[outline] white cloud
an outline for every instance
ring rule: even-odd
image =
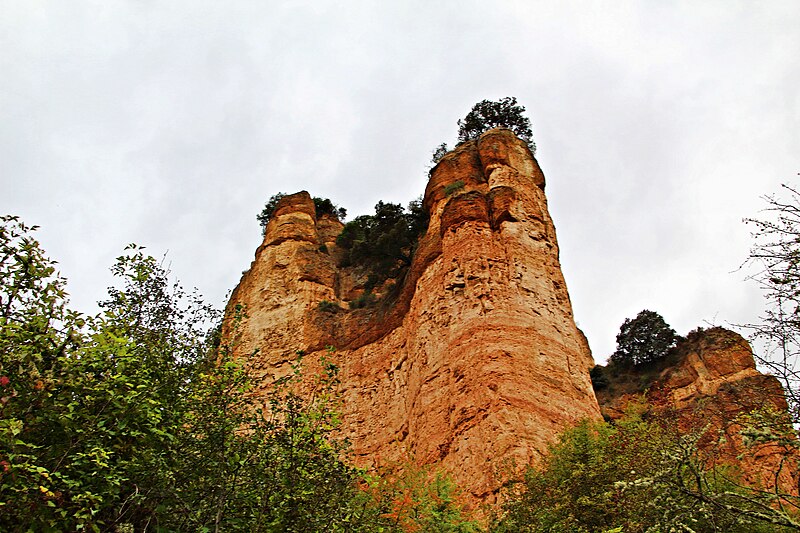
[[[513,95],[529,110],[562,250],[562,261],[577,316],[599,358],[611,352],[619,323],[646,307],[661,312],[682,334],[706,320],[743,322],[757,315],[760,297],[734,270],[746,256],[751,241],[740,220],[761,208],[759,196],[796,177],[800,131],[799,4],[791,1],[755,5],[750,2],[609,3],[605,2],[405,2],[391,5],[369,2],[73,2],[0,0],[0,186],[0,209],[42,225],[41,240],[50,254],[61,262],[78,306],[87,309],[110,281],[106,270],[125,244],[134,240],[159,255],[168,249],[174,273],[219,302],[249,264],[260,238],[255,216],[271,193],[304,189],[348,207],[352,215],[368,212],[378,199],[406,202],[422,193],[431,150],[442,141],[454,141],[457,121],[477,100]]]

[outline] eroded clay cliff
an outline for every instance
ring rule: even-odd
[[[565,282],[561,271],[555,229],[547,208],[544,176],[525,143],[506,130],[492,130],[448,153],[432,171],[423,201],[430,218],[427,232],[420,240],[411,266],[390,295],[373,307],[350,311],[348,304],[363,292],[364,275],[355,268],[338,268],[336,238],[342,226],[334,217],[317,217],[311,197],[304,192],[284,197],[273,214],[255,259],[233,294],[228,309],[229,316],[240,314],[236,329],[229,317],[226,327],[239,356],[247,358],[267,388],[275,378],[288,373],[297,351],[305,351],[307,362],[319,357],[328,344],[336,347],[335,363],[340,367],[343,431],[351,440],[358,464],[366,466],[411,458],[421,463],[439,463],[477,500],[490,501],[511,469],[538,461],[561,430],[584,418],[599,419],[600,413],[588,375],[593,363],[586,339],[575,324]]]

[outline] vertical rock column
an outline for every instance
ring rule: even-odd
[[[475,142],[466,143],[443,159],[433,172],[424,200],[431,213],[429,232],[438,233],[442,253],[422,274],[404,324],[404,338],[399,349],[409,353],[407,440],[416,457],[425,461],[439,460],[480,500],[496,492],[508,468],[519,467],[540,459],[560,431],[582,418],[600,418],[588,372],[593,363],[585,338],[574,323],[570,301],[560,267],[554,226],[547,210],[543,175],[525,144],[507,130],[491,130]]]
[[[430,215],[429,228],[420,243],[396,300],[367,309],[347,310],[344,293],[336,295],[337,287],[356,287],[364,273],[352,268],[337,269],[334,262],[336,226],[316,220],[311,199],[306,192],[285,197],[276,209],[254,262],[232,296],[228,313],[241,304],[248,314],[238,326],[236,352],[244,357],[259,350],[253,361],[267,385],[285,372],[297,349],[310,352],[305,360],[314,361],[327,343],[336,344],[341,383],[343,434],[351,440],[355,459],[362,467],[412,458],[419,463],[437,463],[450,472],[475,502],[492,501],[511,470],[539,460],[562,430],[583,418],[601,418],[588,373],[593,363],[586,340],[574,323],[570,301],[560,268],[558,247],[544,192],[545,179],[526,145],[507,130],[492,130],[448,153],[432,172],[423,203]],[[333,301],[339,310],[325,314],[317,309],[321,300]]]
[[[290,363],[295,361],[297,351],[310,349],[310,340],[323,338],[314,322],[307,319],[321,300],[335,300],[334,288],[336,272],[333,259],[326,250],[334,245],[335,236],[341,231],[342,224],[329,216],[317,220],[314,203],[310,195],[304,191],[281,198],[267,226],[262,244],[256,252],[255,259],[232,294],[226,313],[225,333],[237,356],[248,359],[262,387],[270,387],[274,379],[290,372]],[[237,314],[241,317],[237,320],[233,318]]]

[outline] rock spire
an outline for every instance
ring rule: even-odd
[[[340,267],[336,238],[343,225],[333,217],[316,215],[310,194],[303,192],[284,197],[271,218],[257,256],[233,294],[228,309],[229,317],[239,311],[240,320],[227,319],[226,331],[240,357],[247,357],[266,388],[275,378],[288,373],[296,352],[302,350],[312,365],[329,344],[336,347],[335,363],[340,367],[343,432],[351,440],[357,464],[367,466],[411,459],[421,463],[439,463],[477,501],[492,501],[509,471],[539,460],[560,432],[583,418],[601,418],[589,376],[593,361],[586,339],[574,322],[569,296],[560,266],[556,232],[547,208],[544,175],[525,143],[508,130],[494,129],[448,153],[432,171],[423,200],[430,222],[402,282],[375,306],[350,311],[348,304],[364,292],[365,276],[354,267]]]

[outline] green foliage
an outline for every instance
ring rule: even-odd
[[[131,253],[119,258],[113,272],[123,280],[123,288],[111,288],[101,316],[87,319],[67,310],[64,292],[47,289],[62,284],[32,237],[26,236],[20,242],[36,247],[36,253],[24,257],[12,251],[23,247],[5,241],[7,257],[17,257],[17,265],[5,264],[4,274],[26,262],[30,292],[16,309],[28,317],[42,307],[58,311],[35,332],[29,328],[19,329],[12,319],[0,323],[0,336],[3,347],[0,372],[9,378],[2,409],[2,426],[13,428],[14,440],[3,439],[0,451],[10,472],[0,480],[0,500],[11,523],[30,524],[35,529],[101,529],[120,522],[142,524],[151,521],[158,498],[170,491],[169,480],[175,466],[174,446],[179,442],[185,408],[184,398],[192,364],[208,352],[202,324],[216,317],[209,309],[168,284],[166,274],[155,261],[133,246]],[[1,290],[4,302],[15,300],[16,287],[5,278]],[[5,219],[4,234],[14,233],[14,223]],[[47,346],[59,346],[52,353]]]
[[[64,283],[31,234],[34,230],[13,217],[3,217],[0,227],[0,512],[4,531],[253,531],[276,532],[352,531],[399,531],[397,524],[382,514],[380,503],[395,493],[363,492],[364,473],[345,463],[346,443],[334,437],[339,421],[336,409],[337,369],[332,351],[321,362],[322,374],[305,377],[298,361],[293,373],[256,397],[247,360],[233,360],[230,347],[223,343],[218,313],[168,279],[168,271],[139,248],[131,245],[111,270],[120,282],[110,290],[101,315],[90,319],[67,310]],[[450,503],[432,510],[424,500],[410,507],[414,516],[436,515],[443,524],[461,519],[449,513]],[[245,310],[238,307],[228,319],[234,331]],[[300,381],[309,395],[296,394]]]
[[[518,137],[527,143],[534,156],[536,152],[536,146],[532,139],[531,123],[529,119],[524,116],[525,110],[523,106],[517,105],[516,97],[506,97],[496,101],[484,100],[474,105],[470,112],[463,119],[458,121],[459,130],[458,137],[460,142],[478,138],[480,134],[492,128],[501,127],[507,128],[514,132]]]
[[[770,510],[769,499],[760,498],[737,484],[735,473],[723,468],[709,469],[707,458],[697,444],[700,434],[682,434],[670,418],[650,418],[643,405],[637,405],[615,424],[583,422],[563,434],[539,469],[528,470],[523,481],[511,488],[504,512],[491,529],[496,532],[573,532],[616,531],[635,532],[690,531],[695,533],[721,531],[746,533],[790,530],[792,520]]]
[[[261,212],[256,217],[262,229],[262,235],[265,234],[267,225],[272,216],[279,201],[288,194],[279,192],[269,198]]]
[[[601,365],[595,365],[590,371],[590,376],[594,390],[597,391],[607,387],[609,384],[608,376],[605,373],[605,368]]]
[[[663,358],[675,344],[677,338],[674,330],[666,323],[661,315],[653,311],[643,310],[633,319],[625,319],[617,336],[617,349],[611,357],[612,362],[621,366],[632,365],[639,365],[656,361]]]
[[[465,183],[461,180],[458,180],[454,182],[446,185],[444,189],[445,196],[450,196],[456,192],[463,189],[465,187]]]
[[[337,312],[340,308],[337,303],[326,300],[321,300],[318,305],[318,309],[323,312],[332,313]]]
[[[360,309],[373,306],[377,303],[377,297],[371,291],[367,290],[354,300],[350,301],[348,305],[350,309]]]
[[[346,224],[337,239],[337,244],[345,250],[344,265],[361,266],[373,275],[375,283],[390,278],[398,278],[411,263],[417,242],[427,227],[427,214],[423,208],[421,198],[409,203],[407,211],[399,204],[379,202],[375,207],[375,215],[363,215]]]
[[[313,201],[315,205],[316,216],[328,215],[336,218],[343,221],[346,216],[347,210],[332,203],[331,199],[317,197],[313,197]]]
[[[410,461],[404,464],[386,467],[377,475],[367,477],[367,484],[365,492],[368,498],[368,508],[375,518],[371,521],[378,523],[384,530],[410,532],[472,533],[482,530],[477,522],[471,519],[458,500],[459,494],[456,486],[448,476],[429,467],[419,467]]]
[[[449,151],[448,147],[446,143],[442,143],[436,147],[432,153],[431,164],[435,166]]]
[[[264,404],[254,404],[250,395],[252,384],[244,368],[224,356],[214,366],[206,386],[211,388],[213,395],[202,389],[198,395],[191,426],[194,430],[184,454],[184,479],[175,485],[179,492],[169,517],[173,521],[170,527],[184,531],[211,529],[242,531],[348,531],[360,525],[351,507],[357,495],[356,482],[359,472],[341,461],[344,443],[330,437],[340,422],[331,407],[331,393],[336,382],[336,366],[330,363],[324,363],[325,372],[312,383],[316,393],[312,399],[299,396],[293,389],[303,378],[300,364],[295,365],[294,373],[271,389]],[[191,512],[181,512],[180,502],[190,503]]]
[[[346,216],[347,210],[334,204],[331,200],[326,198],[314,197],[313,200],[317,216],[326,215],[335,217],[339,220],[343,220]],[[266,228],[280,200],[288,194],[279,192],[269,198],[263,209],[256,217],[262,229],[262,235],[266,232]]]

